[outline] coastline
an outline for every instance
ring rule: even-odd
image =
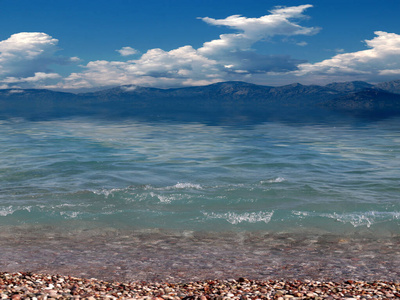
[[[85,279],[67,276],[40,274],[35,274],[28,272],[23,272],[11,274],[2,272],[0,276],[0,299],[11,299],[15,300],[24,299],[113,299],[153,299],[157,300],[168,299],[191,299],[196,300],[219,299],[276,299],[280,300],[293,299],[381,299],[400,298],[400,283],[379,281],[370,282],[349,280],[340,282],[324,282],[307,280],[303,281],[295,280],[291,281],[279,280],[271,280],[261,281],[251,280],[241,277],[237,279],[221,280],[211,280],[181,283],[117,282],[109,282],[93,279]]]
[[[338,235],[321,233],[221,232],[206,232],[147,230],[86,229],[82,230],[57,230],[53,227],[24,227],[12,227],[1,231],[0,258],[0,299],[18,300],[23,299],[41,300],[64,299],[143,299],[151,300],[173,299],[223,300],[230,299],[276,299],[280,300],[297,299],[400,299],[400,257],[399,252],[400,236],[375,236],[365,233]]]
[[[165,231],[156,230],[142,231],[103,229],[65,231],[46,230],[33,227],[18,230],[14,228],[1,231],[0,258],[0,271],[15,272],[32,272],[42,274],[63,274],[83,278],[96,278],[100,280],[128,282],[137,281],[176,283],[212,279],[223,280],[242,277],[257,280],[313,280],[341,282],[349,279],[363,281],[398,281],[400,277],[400,236],[373,236],[365,234],[346,235],[256,232],[213,232]]]

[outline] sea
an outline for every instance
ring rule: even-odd
[[[220,122],[156,119],[77,117],[40,119],[0,118],[0,271],[28,271],[127,281],[184,281],[223,278],[247,277],[256,279],[299,278],[341,280],[346,278],[400,280],[400,116],[375,119],[352,117],[323,120],[271,120]]]

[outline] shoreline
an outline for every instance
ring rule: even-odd
[[[26,272],[12,273],[0,272],[0,298],[13,300],[26,299],[48,300],[55,299],[152,299],[160,300],[165,299],[175,300],[180,299],[197,299],[201,300],[212,299],[220,300],[227,299],[276,299],[280,300],[295,299],[388,299],[400,298],[400,282],[375,281],[371,282],[352,280],[337,282],[328,281],[296,280],[266,280],[262,281],[249,279],[241,277],[237,279],[193,281],[178,283],[156,282],[145,282],[141,281],[133,282],[110,282],[94,279],[87,279],[68,276],[41,274]]]
[[[398,281],[400,277],[400,236],[375,238],[364,236],[307,235],[293,234],[242,233],[228,234],[193,233],[149,232],[94,231],[70,232],[38,231],[33,229],[26,231],[15,231],[3,232],[0,236],[0,271],[15,272],[31,272],[45,274],[66,274],[76,277],[125,282],[138,281],[177,283],[191,281],[202,281],[207,279],[248,278],[255,280],[304,280],[341,281],[349,279],[372,282],[376,280],[389,281]]]

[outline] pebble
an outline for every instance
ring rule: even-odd
[[[33,274],[29,272],[9,273],[1,272],[0,277],[0,299],[20,300],[25,299],[39,300],[72,299],[76,300],[85,299],[89,300],[102,299],[135,299],[162,300],[171,299],[200,300],[219,299],[224,300],[235,299],[239,300],[258,299],[294,300],[299,299],[345,299],[349,300],[368,299],[385,299],[399,297],[400,283],[396,282],[377,281],[371,282],[351,280],[340,282],[325,282],[309,280],[266,280],[262,281],[249,279],[241,277],[237,280],[210,280],[182,283],[154,282],[109,282],[93,279],[76,278],[69,276]]]

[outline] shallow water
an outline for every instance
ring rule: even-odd
[[[400,232],[400,119],[394,118],[377,121],[350,120],[325,123],[300,123],[268,122],[255,124],[215,125],[191,122],[141,122],[131,119],[108,121],[97,119],[73,118],[65,119],[33,121],[10,119],[0,121],[0,215],[1,241],[0,268],[16,270],[22,266],[38,271],[79,273],[84,276],[101,276],[103,269],[112,278],[137,279],[169,279],[180,280],[197,277],[223,277],[241,274],[259,278],[282,275],[292,268],[292,273],[337,277],[346,276],[344,265],[354,266],[350,274],[372,278],[379,275],[385,278],[396,277],[393,267],[398,265],[398,239]],[[331,271],[324,264],[324,258],[333,259]],[[375,267],[368,265],[368,260],[373,261]],[[393,265],[385,265],[389,258]],[[296,272],[295,265],[303,266]]]
[[[211,279],[226,279],[244,277],[255,279],[309,279],[331,281],[340,281],[348,279],[398,281],[400,277],[400,236],[395,237],[371,238],[364,236],[341,236],[329,234],[313,235],[259,232],[223,232],[216,233],[206,232],[149,230],[129,231],[110,228],[101,230],[61,231],[51,227],[42,228],[34,227],[13,227],[3,232],[0,259],[1,269],[9,272],[26,271],[77,276],[81,277],[123,281],[155,281],[184,282]]]

